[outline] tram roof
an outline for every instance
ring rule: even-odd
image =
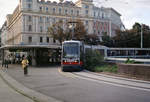
[[[150,50],[150,48],[109,48],[109,50]]]
[[[81,41],[71,40],[67,41],[62,42],[64,43],[71,43],[69,42],[77,43],[81,43]]]
[[[59,45],[6,45],[1,47],[0,48],[0,49],[4,49],[8,50],[12,49],[16,49],[20,50],[21,48],[21,50],[26,49],[39,48],[48,48],[55,49],[59,49],[62,47]]]

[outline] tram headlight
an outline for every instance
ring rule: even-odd
[[[77,63],[80,61],[78,60],[73,61],[76,63]]]

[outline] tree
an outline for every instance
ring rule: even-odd
[[[63,27],[63,21],[60,21],[54,24],[50,27],[49,26],[48,32],[51,37],[55,40],[58,40],[61,44],[66,38],[66,37]]]
[[[139,23],[136,23],[134,24],[132,29],[123,31],[117,30],[116,32],[116,36],[113,38],[115,47],[129,47],[129,48],[131,47],[138,48],[140,47],[141,39],[141,28],[143,32],[143,44],[144,48],[146,48],[150,47],[150,30],[149,26],[148,26],[144,24],[140,25]]]
[[[113,47],[113,39],[108,35],[106,34],[108,33],[104,33],[102,37],[102,41],[101,44],[108,47]]]
[[[120,31],[121,30],[116,31],[116,36],[113,38],[115,47],[126,47],[124,48],[129,47],[129,48],[132,47],[130,48],[134,47],[138,47],[139,46],[139,42],[140,38],[139,40],[139,35],[135,30],[131,29],[132,30]]]
[[[87,32],[83,23],[81,20],[74,21],[74,25],[77,25],[72,29],[73,28],[69,28],[69,26],[72,21],[71,19],[69,24],[68,22],[64,23],[63,21],[60,21],[54,24],[50,27],[49,26],[48,32],[50,36],[54,39],[59,41],[61,43],[66,40],[70,40],[72,39],[82,41],[87,44],[96,45],[100,44],[100,40],[98,36],[95,34],[87,34]],[[73,29],[74,33],[72,31]]]
[[[86,29],[85,31],[85,27],[82,21],[81,20],[77,20],[76,25],[74,29],[74,37],[73,35],[74,39],[81,41],[83,41],[85,38],[87,34]]]
[[[50,27],[49,26],[48,32],[50,36],[54,39],[59,41],[61,43],[65,40],[71,40],[72,38],[72,29],[69,28],[69,24],[68,22],[66,23],[62,22],[64,21],[60,21],[54,24]],[[77,19],[75,28],[73,28],[74,32],[73,37],[73,39],[81,41],[84,41],[85,37],[87,34],[87,33],[83,24],[79,19],[78,21]]]
[[[140,24],[136,22],[133,26],[132,29],[133,30],[137,31],[135,32],[140,32],[141,30],[141,25]]]
[[[84,41],[86,44],[93,45],[99,45],[100,44],[100,40],[98,36],[95,34],[88,34],[90,35],[86,35]]]

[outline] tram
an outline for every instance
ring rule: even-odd
[[[84,60],[83,62],[84,58],[83,59],[84,55],[84,46],[82,42],[81,41],[77,41],[72,40],[68,41],[64,41],[62,44],[62,50],[61,61],[61,65],[62,71],[81,71],[83,68]]]

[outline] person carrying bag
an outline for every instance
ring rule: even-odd
[[[25,56],[24,59],[22,61],[22,67],[24,70],[24,75],[27,75],[28,73],[28,68],[29,62]]]

